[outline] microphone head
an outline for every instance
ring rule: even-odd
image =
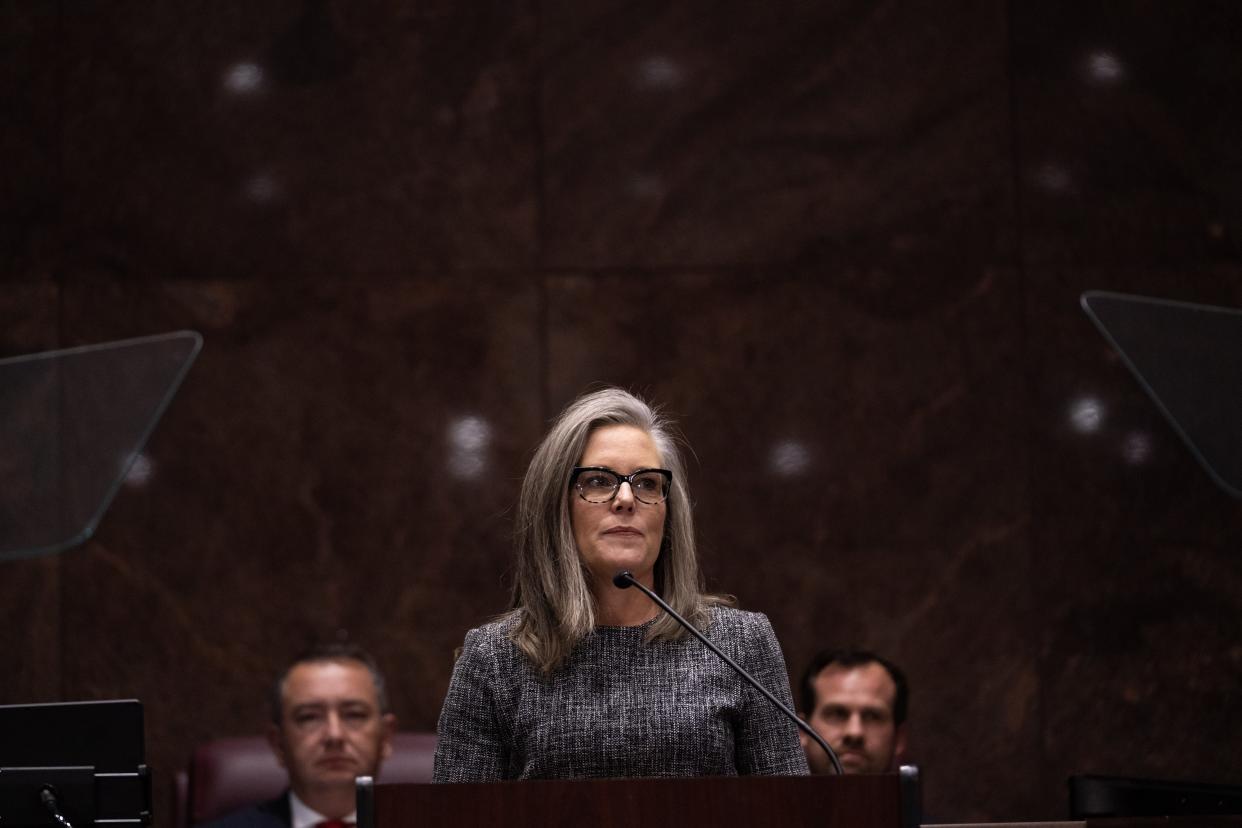
[[[614,586],[620,589],[625,589],[631,586],[633,579],[632,573],[624,570],[617,573],[613,579]]]

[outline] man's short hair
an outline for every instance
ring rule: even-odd
[[[296,655],[279,674],[273,684],[270,697],[270,711],[273,723],[280,727],[283,720],[283,685],[293,669],[302,664],[311,663],[352,661],[360,664],[368,670],[375,686],[381,715],[390,713],[385,682],[376,662],[372,656],[358,645],[345,642],[329,642],[311,646]]]
[[[848,669],[874,663],[881,665],[887,672],[894,683],[896,690],[892,712],[895,725],[901,725],[906,720],[908,709],[908,685],[904,673],[892,662],[873,652],[860,649],[836,649],[819,652],[811,661],[802,677],[801,686],[802,711],[808,716],[813,715],[817,702],[814,684],[815,679],[824,668],[831,666],[837,666]]]

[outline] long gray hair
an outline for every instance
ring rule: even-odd
[[[698,628],[705,624],[708,607],[725,599],[705,594],[696,554],[692,515],[683,460],[671,421],[638,397],[618,388],[609,388],[579,397],[563,411],[533,455],[522,485],[516,521],[517,574],[511,604],[520,617],[510,637],[543,673],[552,673],[595,626],[596,606],[573,533],[570,514],[570,475],[582,456],[592,431],[608,425],[632,425],[651,435],[664,467],[673,472],[660,551],[654,570],[655,592]],[[685,636],[685,631],[667,614],[650,627],[646,640],[673,640]]]

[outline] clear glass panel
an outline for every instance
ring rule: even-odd
[[[0,360],[0,559],[50,554],[78,545],[90,537],[202,346],[201,335],[186,331]]]
[[[1234,497],[1242,497],[1242,310],[1093,291],[1082,294],[1082,307],[1132,370],[1137,379],[1215,481]]]

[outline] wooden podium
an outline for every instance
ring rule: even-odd
[[[732,778],[537,780],[474,784],[374,784],[368,776],[358,779],[358,828],[413,828],[417,826],[488,826],[558,828],[623,828],[719,826],[850,828],[913,828],[918,825],[917,772],[904,774],[810,777],[740,777]]]

